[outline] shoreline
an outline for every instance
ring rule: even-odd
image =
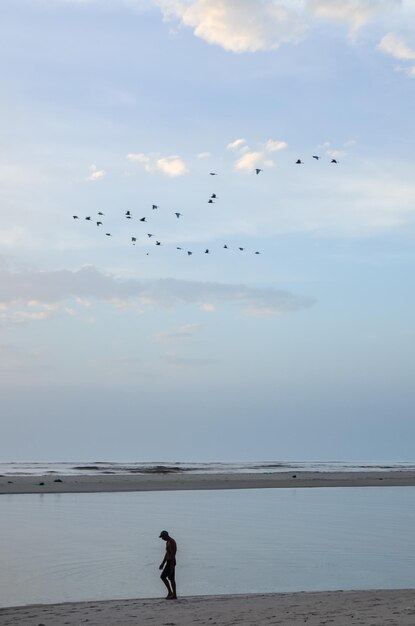
[[[351,626],[359,624],[375,624],[379,626],[413,626],[415,619],[415,590],[407,589],[385,590],[303,592],[276,593],[220,596],[187,596],[172,602],[161,599],[125,599],[68,603],[44,605],[39,604],[0,608],[0,622],[2,626],[30,626],[37,624],[60,626],[68,624],[95,626],[124,626],[173,624],[183,626],[189,626],[196,623],[200,626],[216,625],[225,626],[250,626],[262,624],[300,626],[316,626],[330,624],[334,626]]]
[[[86,475],[50,475],[0,476],[0,495],[15,494],[59,493],[89,493],[114,492],[189,490],[253,489],[274,488],[315,488],[338,487],[380,487],[415,486],[415,470],[399,470],[395,471],[346,472],[348,471],[330,472],[304,471],[298,472],[264,473],[260,474],[256,473],[180,474],[157,473],[151,474],[128,474],[106,475],[102,474]]]

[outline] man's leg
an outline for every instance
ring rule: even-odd
[[[172,589],[172,594],[169,599],[177,599],[176,588],[176,583],[174,579],[169,581]]]
[[[163,582],[165,585],[168,591],[168,596],[167,594],[166,598],[169,599],[172,597],[173,593],[172,589],[167,578],[163,573],[160,577]]]

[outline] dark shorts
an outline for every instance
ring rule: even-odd
[[[162,579],[169,579],[170,581],[174,581],[175,579],[175,564],[173,563],[167,562],[164,567],[164,568],[160,577]]]

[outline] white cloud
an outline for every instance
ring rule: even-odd
[[[102,169],[100,171],[94,163],[90,167],[90,174],[85,179],[86,181],[93,182],[101,179],[105,177],[106,175],[106,171]]]
[[[401,60],[415,60],[415,49],[410,47],[406,44],[404,40],[394,33],[390,32],[382,38],[380,42],[378,47],[383,51],[391,55],[395,58]]]
[[[162,157],[153,153],[148,154],[140,153],[127,153],[127,159],[133,162],[142,164],[147,172],[152,173],[159,171],[171,177],[181,176],[189,172],[187,165],[181,157],[177,155]]]
[[[106,302],[117,308],[129,307],[141,311],[153,308],[172,308],[182,304],[204,306],[206,302],[212,303],[231,304],[247,311],[253,308],[263,308],[272,309],[276,313],[296,311],[312,305],[313,301],[309,298],[270,288],[258,288],[238,285],[166,279],[145,282],[131,279],[124,281],[117,280],[114,276],[102,273],[93,266],[86,266],[78,270],[40,271],[29,270],[13,271],[4,265],[0,270],[0,320],[7,322],[18,322],[44,319],[61,310],[66,313],[69,300],[72,314],[79,302],[95,300]],[[188,325],[181,328],[182,334],[198,332],[196,326]]]
[[[162,172],[171,177],[181,176],[185,174],[189,171],[184,161],[178,156],[174,154],[174,156],[165,157],[161,158],[156,161],[156,169]]]
[[[241,172],[252,172],[255,168],[272,167],[274,166],[274,162],[266,157],[266,153],[262,151],[254,151],[250,152],[247,152],[240,157],[235,163],[235,170]]]
[[[244,138],[241,138],[237,139],[227,145],[227,149],[232,150],[238,151],[243,147],[246,145],[246,141]]]
[[[309,0],[309,7],[316,17],[343,22],[347,24],[350,28],[350,36],[355,38],[356,32],[368,23],[380,12],[399,4],[399,0]]]
[[[302,37],[306,28],[305,23],[295,11],[291,10],[272,0],[213,0],[198,0],[188,3],[177,0],[158,0],[166,18],[178,18],[186,26],[192,28],[195,35],[211,44],[215,44],[235,53],[250,52],[277,49],[282,43],[293,42],[298,42]]]
[[[383,37],[378,46],[380,50],[390,55],[396,59],[403,61],[415,61],[415,49],[407,45],[403,38],[399,37],[396,33],[390,32]],[[415,76],[415,65],[406,68],[405,70],[410,77]]]
[[[127,153],[127,158],[131,161],[146,164],[150,162],[150,158],[149,156],[144,154],[145,153],[129,153],[128,155]]]
[[[269,139],[266,141],[261,150],[251,151],[244,138],[239,138],[228,144],[227,148],[236,152],[241,155],[235,163],[234,167],[236,171],[243,172],[251,172],[256,168],[268,168],[274,166],[274,162],[268,156],[270,152],[276,152],[285,149],[288,144],[284,141]]]
[[[269,152],[273,152],[282,150],[288,147],[288,145],[285,141],[281,141],[269,139],[265,144],[264,147],[265,151]]]
[[[197,155],[198,160],[199,159],[207,159],[211,157],[211,153],[209,152],[202,152]]]

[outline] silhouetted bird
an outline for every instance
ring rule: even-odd
[[[152,208],[154,210],[155,210],[159,208],[158,205],[154,205],[153,203]]]
[[[74,214],[73,219],[79,219],[79,218],[76,214],[75,216]]]
[[[302,164],[304,163],[300,160],[302,159],[297,159],[296,164]]]
[[[256,251],[255,254],[258,255],[261,253],[258,251]]]
[[[99,221],[95,223],[97,224],[95,225],[99,226],[103,224],[101,221]]]
[[[177,212],[175,214],[178,219],[180,216],[182,216],[182,214]]]
[[[131,216],[131,213],[128,209],[125,214],[127,216]]]
[[[212,199],[216,199],[217,197],[217,196],[214,192],[211,196]]]
[[[91,217],[89,216],[84,218],[86,219],[84,220],[90,221],[91,219]]]
[[[154,236],[153,234],[147,233],[147,236],[150,238]]]
[[[240,247],[238,248],[240,251],[244,251],[244,248]]]
[[[180,247],[176,247],[177,250],[182,250],[182,248]]]
[[[224,249],[228,249],[228,246],[225,244],[223,247]]]
[[[337,160],[333,158],[331,161],[331,163],[338,164],[338,161]]]
[[[106,233],[106,236],[113,236],[109,233]]]
[[[155,245],[158,246],[162,245],[160,244],[162,243],[158,241],[157,240]]]
[[[131,239],[134,246],[137,239],[136,238],[136,237],[131,237]]]
[[[255,171],[256,171],[256,175],[260,174],[259,173],[263,171],[262,169],[258,168],[256,168]]]
[[[208,203],[214,203],[212,199],[210,199],[209,198]]]
[[[205,254],[209,254],[210,253],[208,248],[207,250],[206,248],[205,253]]]
[[[193,254],[192,253],[191,251],[187,251],[187,253],[189,256]]]
[[[320,156],[314,155],[311,157],[316,160],[319,160],[320,158]]]
[[[213,172],[208,173],[212,176],[217,175],[217,173]]]
[[[139,221],[144,222],[146,222],[146,217],[143,217],[142,219],[141,217]]]
[[[98,215],[103,216],[105,215],[101,212],[98,212]]]

